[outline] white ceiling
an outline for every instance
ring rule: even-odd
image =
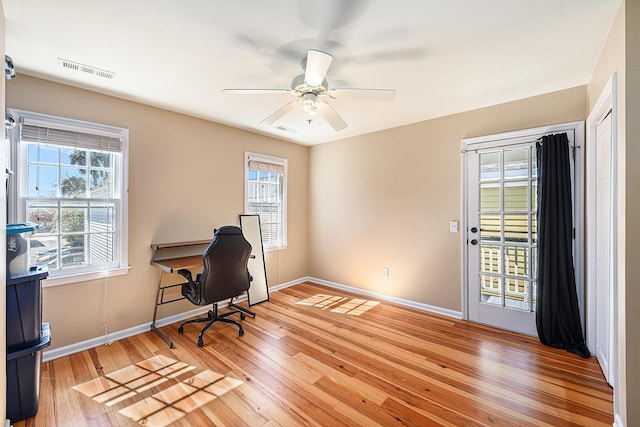
[[[13,58],[17,72],[100,92],[295,142],[310,145],[404,125],[451,114],[586,84],[589,80],[621,0],[182,0],[2,0],[6,19],[6,53]],[[345,98],[328,100],[349,125],[338,133],[316,115],[310,125],[301,111],[292,112],[270,127],[259,123],[293,97],[289,95],[222,95],[222,88],[289,88],[293,77],[303,73],[301,62],[311,47],[335,56],[326,78],[332,87],[395,88],[396,99],[390,103]],[[112,80],[60,67],[58,57],[115,73]],[[279,130],[279,125],[296,131]]]

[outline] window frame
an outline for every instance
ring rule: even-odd
[[[256,153],[250,152],[245,152],[244,159],[244,214],[249,215],[255,214],[249,211],[249,169],[249,164],[250,160],[270,164],[284,168],[282,188],[282,199],[281,203],[282,213],[282,241],[276,245],[264,245],[264,252],[286,249],[288,244],[287,235],[287,192],[288,170],[288,159]]]
[[[21,143],[21,125],[26,121],[33,125],[120,139],[122,149],[112,152],[121,154],[114,157],[116,172],[113,199],[109,199],[114,205],[114,215],[116,215],[115,232],[114,260],[110,266],[106,264],[97,266],[68,270],[53,270],[42,286],[47,287],[82,282],[127,274],[130,267],[128,263],[128,155],[129,129],[122,128],[27,111],[15,109],[7,109],[7,114],[14,119],[16,126],[8,131],[8,141],[10,168],[15,172],[9,180],[8,193],[8,222],[23,222],[27,220],[27,201],[34,198],[28,196],[27,185],[28,181],[27,154],[29,143]],[[43,198],[43,200],[60,202],[91,201],[91,198],[65,198],[57,196],[53,198]],[[94,148],[79,146],[90,151],[99,151]],[[50,144],[51,146],[62,147],[62,145]]]

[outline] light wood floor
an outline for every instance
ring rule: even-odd
[[[236,326],[216,323],[206,334],[204,347],[198,348],[195,342],[200,326],[188,325],[183,336],[176,333],[177,324],[162,328],[175,341],[176,349],[169,349],[156,335],[150,332],[43,364],[39,413],[16,426],[134,426],[139,423],[122,414],[137,413],[142,426],[166,424],[197,427],[213,425],[240,426],[354,425],[473,426],[610,426],[613,421],[612,391],[605,381],[594,358],[585,360],[567,352],[546,348],[531,338],[383,302],[357,316],[330,311],[345,302],[360,297],[306,282],[270,295],[270,301],[252,307],[259,316],[244,320],[245,335],[238,338]],[[187,364],[187,368],[146,387],[129,384],[135,392],[110,400],[112,396],[91,397],[90,387],[104,385],[105,376],[115,378],[149,365],[151,360],[176,361],[174,372]],[[320,293],[348,298],[328,309],[295,303]],[[207,394],[196,379],[215,377],[215,394]],[[178,390],[198,388],[199,392],[188,396]]]

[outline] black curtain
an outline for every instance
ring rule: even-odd
[[[573,230],[571,191],[571,180],[568,138],[566,133],[543,136],[537,145],[538,185],[538,271],[536,317],[537,330],[541,343],[549,346],[566,350],[584,357],[589,357],[590,353],[586,346],[581,325],[577,298],[572,250]]]

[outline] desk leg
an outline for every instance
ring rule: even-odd
[[[160,271],[156,297],[156,303],[154,309],[153,320],[151,326],[151,330],[157,334],[170,348],[174,348],[172,340],[162,331],[156,327],[156,323],[158,307],[161,303],[161,296],[162,276],[164,272]]]

